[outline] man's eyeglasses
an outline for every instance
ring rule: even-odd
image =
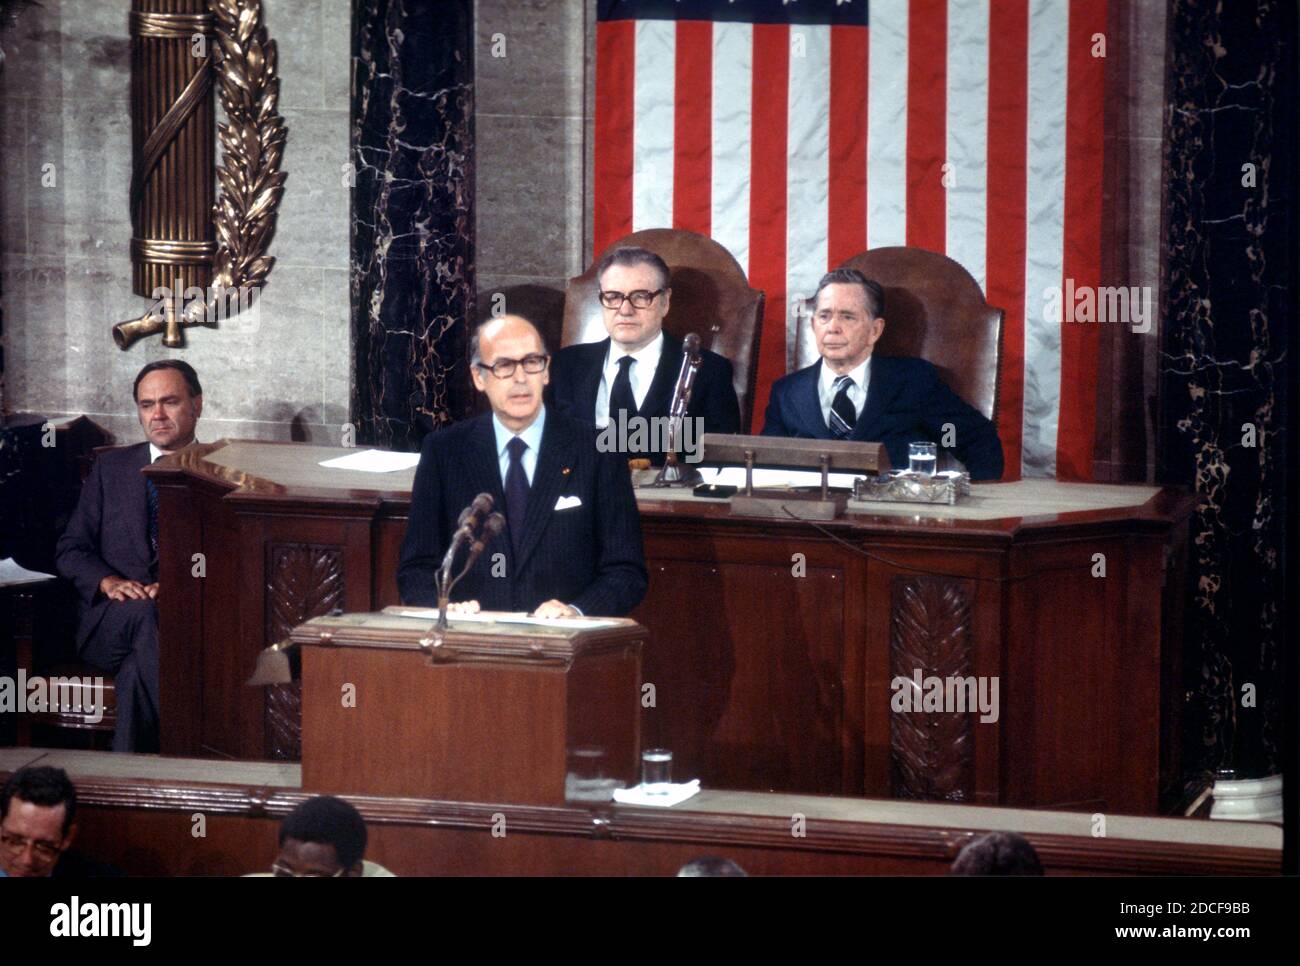
[[[490,372],[499,379],[507,379],[513,377],[518,366],[522,366],[525,373],[534,374],[539,373],[545,370],[549,361],[549,354],[530,354],[519,360],[511,359],[499,359],[490,365],[481,362],[476,364],[479,368]]]
[[[0,832],[0,842],[10,854],[18,855],[24,852],[30,844],[35,856],[46,861],[51,861],[57,858],[61,853],[60,845],[42,840],[33,840],[8,832]]]
[[[276,861],[271,867],[271,872],[274,877],[296,877],[325,878],[342,877],[345,871],[342,867],[336,872],[328,874],[317,872],[298,872],[286,865]]]
[[[627,293],[611,290],[602,290],[599,294],[599,300],[606,309],[619,310],[625,301],[630,301],[634,308],[641,309],[647,308],[652,304],[656,297],[663,293],[665,289],[659,289],[654,291],[640,290]]]

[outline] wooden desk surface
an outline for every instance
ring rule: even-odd
[[[655,702],[642,708],[642,735],[647,745],[672,748],[682,771],[711,785],[738,789],[905,798],[1141,815],[1158,814],[1159,793],[1178,789],[1181,575],[1193,495],[1177,488],[1027,481],[975,486],[972,501],[958,508],[885,506],[826,524],[741,516],[727,503],[638,494],[650,589],[631,617],[649,630],[641,680],[655,684]],[[304,619],[332,611],[371,612],[398,603],[395,574],[409,507],[411,471],[375,475],[319,467],[348,449],[224,439],[190,448],[145,469],[158,487],[162,520],[160,626],[164,641],[160,690],[168,753],[293,758],[298,756],[299,699],[288,687],[260,693],[243,686],[260,649],[283,639]],[[892,680],[928,675],[998,683],[1000,712],[987,721],[969,713],[894,713]],[[206,579],[192,580],[193,554],[205,554]],[[923,737],[940,725],[949,729],[933,751]]]
[[[689,815],[704,817],[732,816],[787,821],[796,813],[812,821],[971,832],[1013,830],[1029,836],[1093,837],[1093,816],[1074,812],[891,800],[704,789],[692,799],[667,809],[626,806],[610,803],[594,810],[630,816]],[[180,790],[208,785],[238,786],[257,798],[257,789],[294,793],[301,789],[301,768],[298,764],[234,761],[58,749],[0,748],[0,777],[30,764],[62,767],[77,784],[91,790],[87,798],[92,803],[103,797],[103,790],[137,786],[142,803],[170,788],[176,808],[187,807]],[[1216,848],[1258,849],[1281,854],[1282,827],[1264,823],[1107,815],[1105,839]],[[375,797],[357,797],[358,806],[382,820],[386,813]],[[429,799],[425,804],[431,813],[446,805]],[[267,809],[275,814],[289,810],[301,796],[285,807]]]
[[[971,497],[958,506],[851,503],[846,517],[831,525],[858,530],[918,526],[970,532],[993,531],[1008,533],[1038,527],[1129,519],[1164,524],[1189,512],[1195,500],[1181,489],[1142,485],[1072,483],[1043,479],[1029,479],[1006,483],[973,484]],[[358,450],[305,444],[225,439],[195,446],[159,462],[149,472],[163,474],[179,469],[193,475],[226,483],[247,494],[286,499],[340,501],[379,501],[406,506],[409,502],[415,469],[378,473],[322,467],[320,463]],[[638,489],[638,502],[643,514],[716,520],[745,518],[733,512],[727,500],[700,500],[684,492]]]

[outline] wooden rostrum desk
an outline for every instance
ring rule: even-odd
[[[938,803],[704,789],[698,796],[671,808],[619,805],[544,807],[497,800],[481,802],[348,794],[369,827],[366,857],[401,875],[673,875],[684,862],[707,855],[726,856],[754,875],[944,875],[963,845],[987,831],[1014,829],[1029,838],[1048,875],[1277,875],[1281,871],[1282,829],[1275,824],[1154,817],[1108,816],[1105,837],[1096,837],[1091,814]],[[24,748],[0,748],[0,782],[38,755],[41,763],[66,769],[78,789],[78,851],[135,875],[235,875],[266,870],[277,855],[279,823],[310,795],[297,764]],[[792,815],[805,818],[804,835],[791,835]],[[194,814],[205,815],[205,835],[194,837]]]
[[[881,506],[826,524],[739,518],[726,504],[638,491],[651,587],[632,617],[649,630],[641,671],[654,703],[642,711],[641,743],[673,749],[675,778],[698,777],[709,788],[905,798],[1155,815],[1161,789],[1178,779],[1179,636],[1190,493],[1170,488],[1025,481],[977,486],[960,508]],[[349,451],[331,447],[226,440],[189,448],[146,469],[159,489],[161,529],[161,702],[163,752],[176,755],[295,759],[300,755],[300,710],[297,686],[244,687],[258,652],[310,617],[335,611],[370,612],[399,603],[395,575],[414,470],[383,475],[324,469],[317,462]],[[912,678],[918,668],[927,676],[997,680],[997,720],[939,712],[891,710],[895,677]]]

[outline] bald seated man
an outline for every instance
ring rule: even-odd
[[[544,618],[626,615],[643,599],[647,584],[639,517],[625,455],[597,450],[597,430],[589,422],[546,409],[542,395],[548,383],[550,358],[539,331],[525,318],[509,315],[483,322],[473,334],[471,375],[476,389],[487,397],[493,411],[426,436],[413,488],[411,510],[397,576],[402,602],[411,605],[437,606],[436,574],[462,511],[480,493],[489,493],[508,523],[451,593],[457,610],[525,611]]]

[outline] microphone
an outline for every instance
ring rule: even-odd
[[[465,563],[457,577],[457,581],[466,574],[491,541],[505,530],[506,524],[506,518],[499,512],[492,512],[484,522],[479,535],[472,544]]]
[[[505,517],[499,512],[493,512],[484,522],[479,535],[472,544],[466,562],[461,571],[462,576],[471,568],[476,560],[484,551],[488,543],[505,530],[506,522]]]
[[[457,521],[457,530],[454,532],[440,569],[444,574],[449,573],[455,556],[465,542],[472,538],[482,516],[490,512],[494,503],[492,495],[484,492],[477,495],[471,503],[460,514]]]
[[[669,434],[665,461],[652,485],[656,487],[682,487],[698,483],[701,477],[697,470],[690,468],[683,469],[678,465],[677,446],[702,358],[700,347],[700,337],[695,333],[690,333],[683,339],[683,359],[669,407]]]
[[[469,506],[462,511],[457,522],[458,532],[465,531],[467,536],[472,535],[473,531],[477,526],[480,519],[492,509],[494,501],[491,495],[485,492],[477,495]]]

